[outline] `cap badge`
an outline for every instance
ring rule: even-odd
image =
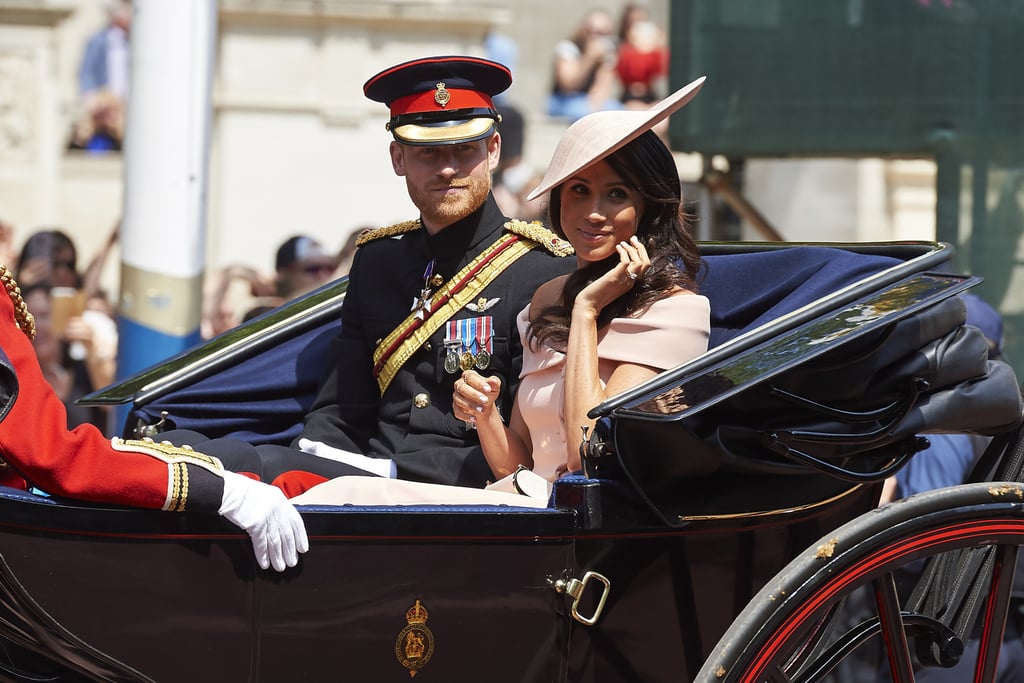
[[[434,99],[437,104],[443,108],[449,103],[451,97],[449,91],[447,90],[444,82],[440,82],[436,84],[436,90],[434,95]]]

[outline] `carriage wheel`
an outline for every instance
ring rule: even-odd
[[[715,647],[696,678],[700,683],[770,683],[842,680],[835,672],[852,661],[871,667],[871,649],[883,652],[878,667],[898,683],[915,681],[924,666],[950,666],[958,661],[963,642],[957,631],[977,640],[973,679],[977,683],[996,681],[996,664],[1007,619],[1018,547],[1024,543],[1024,484],[988,482],[931,491],[873,510],[840,527],[793,560],[754,597]],[[974,582],[975,591],[955,591],[956,581],[934,581],[922,592],[925,558],[936,567],[949,566],[950,561],[973,566],[983,578]],[[959,617],[935,619],[944,608],[918,610],[921,605],[943,604],[953,592],[963,596]],[[911,598],[909,584],[920,584]]]

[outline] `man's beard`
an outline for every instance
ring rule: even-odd
[[[464,189],[452,195],[444,197],[440,204],[430,191],[423,191],[409,186],[410,198],[420,211],[425,220],[440,227],[445,227],[462,219],[475,211],[484,203],[490,189],[489,183],[485,181],[476,179],[471,179],[465,184],[457,185]]]

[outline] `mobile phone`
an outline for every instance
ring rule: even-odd
[[[51,326],[54,334],[59,337],[63,337],[70,319],[81,315],[85,307],[85,292],[74,288],[66,287],[53,287],[51,291]]]

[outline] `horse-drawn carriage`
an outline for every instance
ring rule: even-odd
[[[311,547],[296,567],[281,574],[257,569],[244,535],[222,519],[90,505],[12,490],[0,491],[0,663],[0,675],[10,680],[423,681],[814,681],[827,679],[852,662],[907,682],[920,667],[952,665],[967,646],[979,652],[976,680],[991,682],[1011,598],[1017,546],[1024,540],[1020,392],[1009,365],[987,360],[983,335],[965,324],[960,294],[979,280],[948,272],[950,249],[930,242],[864,245],[702,244],[708,270],[701,286],[712,302],[712,347],[707,353],[593,409],[599,425],[583,444],[584,470],[557,481],[546,506],[303,506]],[[91,397],[98,402],[132,402],[125,435],[149,437],[174,426],[257,441],[288,441],[311,399],[346,286],[344,279]],[[928,431],[970,431],[996,435],[967,484],[876,508],[881,482],[927,445]]]

